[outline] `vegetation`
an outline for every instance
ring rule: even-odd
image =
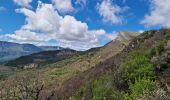
[[[18,58],[14,60],[9,61],[7,64],[4,65],[20,68],[22,68],[27,65],[32,64],[37,64],[38,66],[42,66],[46,65],[50,63],[58,62],[64,60],[66,58],[70,59],[68,58],[72,56],[73,56],[73,55],[78,53],[78,52],[73,50],[67,49],[69,50],[63,49],[64,50],[50,51],[46,51],[38,53],[32,54],[27,56],[23,56]]]
[[[94,80],[89,83],[88,83],[83,87],[72,97],[76,100],[83,100],[85,97],[85,100],[137,100],[135,99],[144,100],[148,100],[149,97],[150,98],[158,98],[156,99],[155,100],[161,100],[158,97],[151,97],[154,95],[153,94],[147,97],[145,93],[153,93],[157,89],[161,89],[159,84],[159,80],[157,80],[157,75],[155,71],[155,66],[151,61],[152,57],[160,55],[164,52],[164,48],[167,43],[168,38],[164,38],[157,40],[153,40],[157,43],[151,43],[153,44],[149,47],[147,46],[149,42],[152,42],[149,40],[145,41],[142,43],[140,45],[137,49],[130,52],[124,61],[115,73],[110,73],[109,76],[105,75],[96,80]],[[162,93],[164,97],[168,98],[167,94],[165,92],[164,94]],[[155,99],[149,99],[149,100],[153,100]],[[107,79],[108,80],[103,80],[103,79]]]
[[[52,91],[49,96],[55,99],[59,97],[65,100],[63,93],[71,100],[168,100],[170,99],[169,95],[170,95],[169,87],[170,83],[168,73],[170,70],[167,64],[169,64],[169,54],[167,50],[166,46],[170,38],[170,32],[166,30],[160,30],[159,32],[153,31],[149,31],[142,34],[131,42],[129,43],[125,41],[121,42],[120,39],[110,43],[105,46],[101,48],[92,49],[88,51],[70,56],[68,59],[62,59],[56,62],[51,62],[40,68],[42,69],[31,69],[16,73],[10,76],[2,76],[0,84],[1,92],[0,90],[0,95],[2,99],[22,99],[39,100],[42,95],[41,93]],[[165,78],[166,76],[166,81],[162,81],[161,78]],[[161,69],[163,63],[164,68],[166,71]],[[160,70],[157,71],[157,66],[160,66]],[[162,59],[161,57],[166,57],[166,59]],[[70,95],[64,92],[70,92]],[[153,58],[156,59],[153,63]],[[128,45],[124,43],[130,44]]]
[[[24,72],[27,74],[23,76],[22,74],[18,74],[10,78],[10,80],[3,82],[0,83],[0,99],[3,100],[39,100],[41,91],[42,91],[44,86],[44,82],[40,80],[38,74],[33,74],[29,72]]]
[[[74,96],[70,99],[75,100],[83,100],[81,99],[90,100],[122,100],[122,97],[120,92],[115,90],[113,87],[111,81],[112,83],[112,76],[110,75],[105,75],[101,77],[99,77],[101,78],[90,82],[84,87],[82,87],[76,95],[77,96]]]

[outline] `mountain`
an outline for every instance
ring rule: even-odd
[[[64,48],[56,46],[41,46],[39,47],[32,44],[21,44],[10,42],[0,41],[0,63],[4,63],[10,60],[12,60],[19,57],[32,54],[35,53],[36,53],[44,51],[48,51],[59,50],[63,50]]]
[[[170,65],[169,61],[170,51],[170,29],[163,29],[159,30],[155,30],[147,31],[141,34],[131,41],[121,52],[114,56],[108,59],[103,62],[99,63],[94,67],[78,75],[66,82],[65,86],[58,90],[54,93],[61,96],[57,98],[62,98],[66,99],[71,98],[71,100],[82,100],[80,99],[89,100],[100,100],[104,99],[109,100],[164,100],[162,99],[169,100],[170,98],[169,89],[170,83],[170,78],[169,80],[170,72]],[[57,96],[51,96],[52,100]]]
[[[72,64],[68,66],[72,66],[77,65],[80,67],[85,65],[83,64],[88,64],[89,66],[93,66],[98,63],[113,56],[117,53],[121,51],[130,41],[132,39],[138,35],[140,33],[126,32],[121,32],[116,39],[105,45],[104,47],[100,48],[94,48],[84,52],[80,52],[76,55],[74,56],[73,55],[77,52],[69,49],[65,49],[60,47],[50,46],[41,46],[40,48],[44,50],[49,50],[46,52],[42,52],[33,54],[26,56],[21,57],[17,59],[9,61],[6,65],[9,66],[17,67],[22,68],[25,66],[29,66],[31,65],[32,67],[45,65],[48,64],[48,66],[60,66],[60,63],[57,61],[61,61],[61,62],[62,64],[65,60],[62,60],[66,57],[68,61],[71,61]],[[58,57],[58,53],[63,53],[63,55],[59,55]],[[49,51],[52,50],[56,50],[54,49],[60,49],[56,51]],[[80,62],[76,60],[80,60],[79,59],[81,58]],[[69,56],[73,56],[73,57],[69,58]],[[67,56],[68,52],[70,55]],[[65,62],[68,63],[70,63],[69,62]],[[72,62],[73,60],[73,64]]]
[[[14,74],[9,77],[5,77],[6,80],[0,82],[0,87],[2,87],[3,93],[2,98],[7,100],[8,94],[17,94],[17,96],[10,95],[10,98],[22,98],[27,98],[43,100],[170,100],[170,93],[169,95],[170,88],[170,29],[162,29],[158,30],[154,30],[146,31],[140,34],[132,32],[123,32],[119,33],[118,37],[104,46],[103,47],[95,48],[69,56],[59,61],[51,62],[36,69],[22,70],[18,71]],[[35,91],[30,93],[29,91]]]
[[[38,47],[31,44],[22,44],[14,43],[10,42],[0,41],[0,62],[4,62],[9,60],[14,59],[21,56],[26,55],[27,55],[38,52],[42,51],[42,49]]]
[[[40,46],[38,47],[45,51],[52,51],[57,50],[61,50],[66,49],[58,46]]]
[[[35,76],[41,76],[42,79],[45,79],[44,82],[48,82],[46,84],[47,87],[55,86],[57,83],[57,85],[61,85],[67,83],[67,81],[75,77],[75,76],[79,76],[80,74],[89,70],[96,66],[97,64],[102,62],[121,52],[128,44],[133,39],[140,34],[136,33],[133,33],[123,32],[117,38],[106,45],[102,47],[96,48],[91,49],[87,51],[78,53],[79,54],[74,54],[61,60],[55,62],[51,62],[47,64],[44,65],[42,64],[38,67],[42,69],[37,69],[34,73],[38,74],[38,73],[40,74]],[[16,64],[12,64],[12,63],[9,65],[13,65],[20,66],[20,62],[23,62],[25,58],[21,57],[19,61],[19,59],[14,60],[14,62],[18,62]],[[26,63],[30,63],[31,65],[31,61],[26,61]],[[51,57],[51,59],[55,58],[56,57]],[[30,74],[34,75],[33,74],[32,71]],[[52,90],[46,90],[50,92]],[[36,57],[32,57],[30,58],[34,58]],[[26,71],[22,72],[25,73],[25,72]],[[23,76],[22,74],[21,76]],[[24,75],[25,77],[25,74]]]
[[[34,53],[30,55],[20,57],[14,60],[8,61],[8,63],[4,65],[9,66],[20,68],[26,69],[33,68],[45,65],[51,63],[57,62],[62,60],[66,58],[68,58],[73,55],[78,53],[78,52],[73,50],[67,49],[62,49],[64,50],[47,51],[40,52],[38,53]]]
[[[8,52],[13,51],[17,51],[24,52],[22,51],[27,52],[32,52],[41,51],[41,49],[34,45],[30,44],[22,44],[14,43],[10,42],[0,41],[0,51],[2,52],[6,52],[4,51]]]

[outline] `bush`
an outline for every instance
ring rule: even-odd
[[[126,92],[124,95],[124,99],[127,100],[136,100],[136,97],[142,94],[147,91],[153,91],[156,86],[155,82],[154,81],[156,76],[155,73],[153,64],[150,63],[150,55],[149,57],[148,52],[143,51],[139,49],[129,54],[125,62],[121,65],[122,71],[124,73],[123,75],[124,81],[125,79],[127,83],[128,81],[128,87],[129,85],[128,91],[130,92]],[[161,46],[163,45],[159,46],[157,47],[159,48],[163,47]],[[162,49],[157,49],[160,50]],[[154,53],[153,51],[152,53]]]
[[[160,55],[164,50],[164,45],[168,42],[165,40],[163,40],[159,42],[157,46],[151,49],[150,53],[150,57],[152,57],[156,55]]]
[[[85,85],[85,87],[81,88],[81,89],[76,95],[71,98],[73,100],[83,100],[81,99],[90,100],[122,100],[123,98],[122,99],[122,95],[119,91],[115,91],[115,90],[112,85],[111,83],[112,81],[112,76],[110,75],[107,75],[103,76],[99,79],[92,81]]]
[[[154,68],[152,64],[151,65],[150,61],[149,57],[148,57],[144,54],[137,52],[132,53],[130,56],[129,54],[128,60],[124,63],[122,65],[123,70],[124,74],[124,76],[123,76],[127,82],[128,81],[134,82],[135,79],[141,77],[141,78],[145,76],[146,76],[151,79],[153,79],[155,75]]]
[[[154,90],[156,87],[156,83],[153,81],[149,79],[145,78],[141,79],[139,79],[135,80],[135,83],[134,84],[130,82],[129,85],[130,95],[126,94],[125,93],[124,99],[127,100],[136,100],[136,98],[142,94],[144,94],[144,93],[149,91],[149,92]]]

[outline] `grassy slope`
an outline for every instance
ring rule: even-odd
[[[57,86],[61,87],[67,83],[67,81],[76,76],[79,76],[79,74],[83,73],[92,68],[97,64],[104,61],[109,58],[112,57],[118,53],[131,41],[127,40],[123,41],[115,40],[117,41],[113,41],[107,45],[101,48],[89,50],[83,54],[74,55],[74,56],[68,59],[63,60],[56,63],[50,64],[45,67],[46,68],[41,69],[37,69],[27,70],[20,72],[19,72],[12,76],[10,76],[8,81],[10,81],[10,79],[14,79],[16,75],[21,76],[26,76],[26,75],[28,71],[31,73],[36,74],[38,74],[34,76],[41,76],[41,78],[44,82],[45,84],[45,88],[48,90],[50,90],[57,87]],[[136,34],[126,33],[130,40],[136,36]],[[124,44],[124,42],[127,43],[127,44]]]
[[[111,57],[112,57],[121,51],[125,46],[125,44],[121,42],[116,40],[117,41],[113,41],[110,43],[101,48],[93,49],[90,50],[85,52],[84,54],[77,55],[69,59],[64,60],[60,62],[58,62],[47,66],[55,67],[57,67],[52,69],[50,68],[44,73],[45,79],[49,82],[58,81],[56,82],[60,85],[64,84],[67,80],[74,76],[78,75],[78,74],[83,72],[89,69],[90,69],[100,62],[101,62]],[[127,36],[130,36],[130,39],[134,38],[137,34],[131,33],[127,33]],[[129,40],[124,40],[123,42],[127,41],[126,42],[128,45]]]
[[[163,52],[163,50],[159,48],[163,48],[164,44],[165,46],[168,39],[167,39],[165,34],[168,31],[164,30],[160,32],[158,30],[157,32],[153,31],[151,32],[152,34],[147,36],[147,35],[140,36],[138,37],[137,41],[139,41],[142,39],[145,41],[141,42],[139,46],[136,44],[132,42],[129,46],[135,45],[138,47],[137,48],[130,52],[129,50],[124,50],[122,53],[124,56],[123,52],[125,52],[129,51],[129,52],[123,61],[123,63],[121,63],[116,71],[109,72],[102,75],[98,78],[90,81],[85,84],[72,98],[74,100],[100,100],[104,99],[109,100],[120,100],[124,99],[129,100],[134,100],[139,96],[145,92],[147,92],[155,90],[160,81],[156,77],[155,67],[150,62],[150,60],[154,55],[150,52],[153,51],[153,48],[160,52]],[[147,98],[143,99],[141,100],[147,100],[145,99]],[[150,34],[149,32],[146,34]],[[164,78],[165,80],[165,77],[161,77]]]
[[[3,65],[0,65],[0,81],[3,80],[7,79],[6,78],[14,73],[14,69],[11,68]]]

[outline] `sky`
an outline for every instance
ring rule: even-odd
[[[127,31],[138,32],[142,32],[146,30],[157,29],[163,27],[170,28],[170,0],[153,0],[0,0],[0,41],[5,41],[21,43],[29,43],[34,44],[40,46],[40,45],[59,46],[72,49],[79,50],[88,50],[86,49],[102,46],[115,38],[119,32]]]

